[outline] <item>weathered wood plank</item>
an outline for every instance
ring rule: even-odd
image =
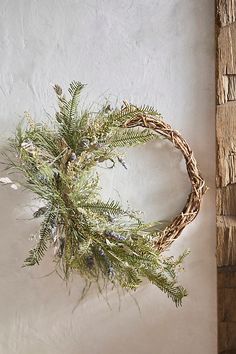
[[[220,73],[224,75],[232,75],[236,74],[236,60],[235,56],[236,50],[236,44],[234,40],[235,39],[236,29],[236,23],[233,24],[233,25],[225,27],[221,29],[220,28],[218,39],[218,49],[219,53],[218,62]]]
[[[218,289],[225,288],[236,288],[236,271],[232,270],[231,272],[230,269],[232,268],[228,267],[226,268],[218,267],[217,278],[217,283]]]
[[[217,49],[218,47],[217,56],[217,67],[218,71],[217,90],[217,98],[218,104],[222,104],[228,101],[230,96],[228,96],[229,92],[229,75],[236,75],[236,44],[235,40],[236,36],[236,22],[229,26],[224,27],[219,30],[219,34],[217,40]]]
[[[217,169],[216,181],[218,187],[224,187],[231,183],[236,183],[236,118],[236,104],[233,102],[231,102],[226,104],[217,106],[216,119],[216,137],[217,161],[216,165]]]
[[[217,250],[216,254],[217,258],[217,265],[220,266],[228,266],[228,265],[232,266],[236,265],[236,217],[228,216],[217,216]]]
[[[230,101],[235,101],[236,99],[236,75],[228,75],[228,91],[227,100]]]
[[[228,353],[236,353],[236,322],[219,322],[218,330],[219,330],[218,344],[219,350],[219,354]]]
[[[236,215],[236,184],[231,184],[227,186],[222,188],[217,188],[216,193],[216,209],[217,215],[223,215],[225,216]]]
[[[223,354],[236,354],[236,0],[216,0],[217,17],[216,20],[216,55],[217,59],[216,63],[217,89],[216,100],[218,104],[216,112],[216,183],[217,187],[216,198],[217,230],[217,250],[216,254],[217,258],[218,270],[217,276],[218,282],[218,353]]]
[[[218,300],[219,304],[218,309],[218,318],[220,322],[235,322],[236,324],[236,288],[223,288],[218,290]]]
[[[236,0],[220,0],[218,1],[217,12],[219,20],[220,26],[225,26],[235,22],[236,18]]]

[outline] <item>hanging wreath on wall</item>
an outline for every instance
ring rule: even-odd
[[[128,290],[137,288],[145,277],[165,293],[179,306],[187,292],[177,281],[177,275],[185,253],[175,260],[172,256],[167,256],[163,253],[179,235],[186,225],[192,221],[198,214],[202,197],[206,189],[204,181],[198,169],[196,161],[190,148],[180,134],[165,123],[160,114],[151,107],[145,106],[139,107],[126,103],[119,109],[112,109],[107,103],[96,113],[78,109],[80,94],[84,86],[79,82],[71,82],[69,89],[69,100],[58,85],[54,86],[60,109],[49,124],[35,123],[28,115],[28,123],[19,124],[15,136],[9,141],[18,159],[9,162],[9,167],[14,168],[24,176],[25,186],[34,193],[43,205],[33,213],[34,218],[41,218],[37,244],[29,253],[23,265],[28,266],[39,264],[49,246],[53,246],[55,266],[62,271],[65,279],[69,279],[74,272],[78,273],[90,283],[103,281],[105,285],[110,283]],[[99,178],[95,167],[107,161],[112,168],[117,162],[126,167],[119,148],[133,146],[157,139],[161,136],[169,140],[183,153],[192,189],[183,211],[161,230],[158,222],[145,224],[140,218],[140,214],[129,209],[124,209],[116,200],[103,201],[99,193]]]

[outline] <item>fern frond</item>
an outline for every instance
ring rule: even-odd
[[[71,96],[70,104],[69,115],[70,120],[71,120],[75,117],[77,110],[80,94],[85,85],[81,83],[76,81],[72,81],[68,90]]]
[[[23,267],[24,266],[33,266],[37,264],[39,265],[39,264],[48,248],[47,243],[48,239],[45,237],[40,239],[38,243],[35,248],[29,251],[29,256],[25,259]]]
[[[157,134],[151,133],[149,129],[142,130],[132,129],[128,128],[130,129],[122,129],[118,130],[116,134],[112,135],[108,140],[107,143],[114,148],[119,147],[133,146],[146,143],[152,140],[157,139],[159,138]]]
[[[90,114],[89,111],[83,111],[82,113],[81,111],[80,118],[78,126],[79,130],[82,132],[86,131],[89,123]]]
[[[138,106],[139,111],[145,113],[149,115],[154,116],[161,118],[161,114],[152,106],[147,105],[143,105],[139,107]]]
[[[96,122],[97,130],[101,132],[101,137],[104,137],[115,128],[118,128],[123,126],[125,122],[131,119],[136,117],[140,114],[148,114],[153,116],[154,117],[160,118],[161,117],[159,113],[152,107],[148,106],[143,106],[139,107],[129,104],[131,105],[126,105],[126,108],[112,110],[110,113],[101,115],[100,117],[99,113]]]
[[[186,296],[187,296],[187,292],[185,288],[176,284],[176,281],[172,280],[169,280],[167,276],[164,274],[160,272],[155,272],[155,273],[147,271],[144,271],[145,276],[149,279],[149,281],[153,283],[154,285],[158,286],[161,291],[167,294],[168,298],[169,296],[178,308],[182,303],[182,299]]]
[[[34,212],[33,215],[34,218],[38,218],[42,216],[46,213],[47,209],[47,207],[43,206],[45,207],[41,207]]]
[[[59,134],[66,142],[71,148],[73,150],[75,150],[79,137],[78,131],[79,127],[80,117],[77,111],[80,95],[81,92],[85,85],[77,81],[73,81],[70,85],[68,90],[71,97],[68,101],[65,96],[62,96],[62,90],[58,89],[55,84],[54,89],[57,94],[60,111],[56,115],[56,119],[59,124]]]
[[[40,239],[35,248],[31,249],[29,252],[29,256],[25,259],[23,267],[24,266],[33,266],[37,264],[39,265],[39,264],[42,259],[44,255],[47,250],[48,246],[47,245],[48,237],[45,237],[41,238],[40,236]]]
[[[54,220],[55,216],[55,214],[51,212],[48,212],[44,220],[41,225],[39,233],[39,240],[36,246],[31,251],[30,249],[29,256],[25,259],[24,263],[24,266],[32,266],[36,264],[39,264],[48,248],[48,242],[50,238],[52,225],[52,221]]]
[[[92,203],[85,203],[80,205],[79,207],[83,209],[88,209],[93,212],[101,214],[114,215],[114,216],[117,215],[125,214],[126,213],[122,208],[119,203],[119,202],[113,200],[107,202],[99,201]]]

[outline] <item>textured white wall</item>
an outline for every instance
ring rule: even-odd
[[[193,148],[207,182],[211,189],[205,198],[203,207],[197,220],[187,228],[172,248],[172,253],[178,254],[186,248],[192,249],[180,281],[189,289],[189,295],[180,309],[176,309],[167,298],[151,285],[145,285],[137,291],[136,296],[141,308],[141,315],[130,296],[124,296],[119,310],[116,294],[109,294],[112,310],[93,293],[71,314],[82,285],[75,279],[78,285],[72,287],[70,296],[61,280],[55,276],[40,278],[52,269],[45,261],[39,269],[21,269],[22,260],[32,243],[28,238],[35,226],[23,220],[27,213],[22,209],[28,205],[28,197],[21,192],[0,188],[0,237],[0,354],[100,354],[104,353],[123,354],[212,354],[216,352],[216,300],[214,190],[214,1],[198,0],[85,0],[0,0],[0,133],[2,141],[14,128],[23,111],[28,110],[39,119],[55,109],[55,100],[50,84],[58,83],[66,87],[71,80],[77,79],[88,84],[88,100],[93,101],[109,95],[113,101],[125,99],[138,104],[144,103],[156,106],[171,124],[185,136]],[[127,159],[129,171],[119,170],[103,174],[106,195],[117,194],[113,189],[120,189],[122,201],[128,199],[133,206],[142,210],[151,219],[170,218],[183,207],[189,188],[188,181],[181,160],[181,156],[167,144],[151,144],[130,151]]]

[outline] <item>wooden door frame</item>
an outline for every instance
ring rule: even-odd
[[[216,0],[216,206],[217,254],[218,304],[218,354],[232,354],[236,353],[236,0]]]

